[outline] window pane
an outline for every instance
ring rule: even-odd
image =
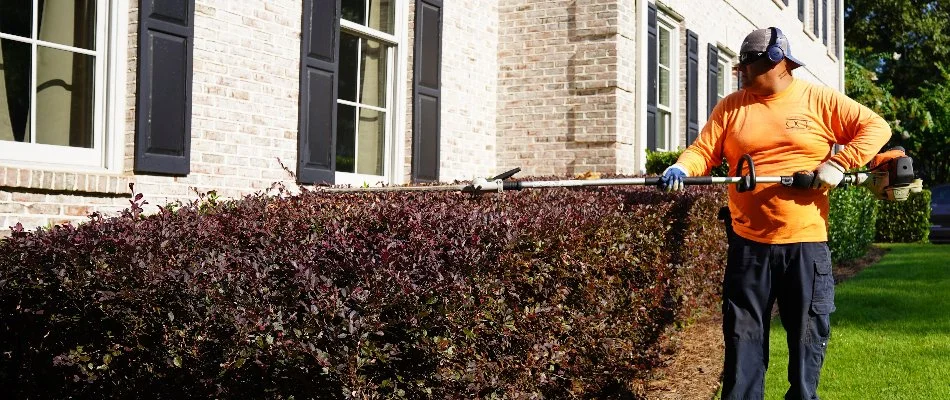
[[[670,126],[670,113],[665,111],[658,111],[657,118],[656,141],[656,145],[658,149],[667,149],[667,140],[666,140]]]
[[[0,0],[0,32],[23,37],[30,38],[32,34],[32,12],[33,2],[29,0],[21,0],[17,1],[5,0]]]
[[[365,19],[366,9],[366,0],[342,0],[341,4],[342,8],[342,19],[362,25],[366,25]]]
[[[359,119],[357,169],[356,173],[371,175],[383,175],[385,140],[385,113],[369,109],[361,108]]]
[[[96,9],[94,0],[48,0],[40,2],[41,6],[39,18],[39,39],[45,41],[91,50],[95,49],[95,33]]]
[[[359,103],[364,104],[380,107],[384,107],[386,100],[387,78],[387,47],[378,41],[369,39],[363,39],[360,78],[360,88]]]
[[[665,106],[669,107],[671,102],[670,99],[670,71],[663,68],[659,68],[659,83],[658,87],[659,91],[659,104]]]
[[[37,67],[36,104],[38,115],[43,117],[37,119],[37,143],[88,148],[93,147],[93,113],[95,93],[94,86],[95,79],[94,74],[95,58],[91,56],[39,46],[37,50]]]
[[[336,158],[336,171],[345,172],[354,172],[355,152],[356,112],[356,107],[338,103],[337,117]]]
[[[720,71],[717,75],[717,95],[720,99],[725,96],[726,84],[726,75],[729,71],[726,67],[725,63],[720,62],[718,65],[718,70]]]
[[[8,141],[31,142],[29,124],[30,118],[31,49],[29,44],[6,39],[0,39],[0,82],[0,140]]]
[[[671,50],[670,43],[670,33],[667,29],[659,28],[659,64],[666,66],[670,66],[670,54]]]
[[[394,33],[394,19],[395,9],[393,0],[369,0],[369,12],[368,18],[369,20],[368,27],[384,32],[392,34]]]
[[[357,101],[357,74],[359,62],[359,56],[360,38],[344,32],[341,33],[338,93],[339,99],[355,102]]]
[[[380,31],[392,34],[394,31],[394,23],[395,9],[393,0],[342,0],[342,18],[349,21]]]

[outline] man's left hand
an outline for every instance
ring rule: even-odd
[[[828,189],[836,187],[844,178],[845,169],[833,161],[829,160],[817,166],[814,179],[812,183],[812,188],[817,189]]]

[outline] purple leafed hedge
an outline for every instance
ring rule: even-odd
[[[148,215],[140,214],[141,195],[121,217],[91,216],[87,223],[28,232],[18,229],[0,243],[0,385],[10,398],[134,398],[146,393],[153,398],[460,398],[599,398],[636,389],[661,361],[669,336],[699,310],[717,302],[726,246],[722,224],[715,216],[725,197],[721,188],[692,187],[683,194],[672,195],[636,188],[533,190],[475,197],[456,193],[346,194],[304,193],[292,196],[253,195],[233,202],[206,198]]]

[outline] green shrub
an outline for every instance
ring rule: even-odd
[[[667,151],[657,151],[647,150],[647,157],[646,170],[647,174],[659,175],[668,167],[676,162],[679,156],[682,154],[683,150]],[[724,158],[722,164],[712,169],[711,176],[722,177],[729,176],[729,166]]]
[[[918,193],[912,193],[906,201],[886,201],[881,203],[876,226],[876,241],[888,243],[900,243],[923,242],[927,241],[930,229],[931,195],[930,191],[925,189]]]
[[[304,190],[303,194],[194,202],[143,217],[140,194],[121,217],[107,219],[97,214],[79,226],[64,225],[30,232],[15,226],[11,237],[0,240],[0,388],[8,398],[163,398],[171,399],[384,398],[440,399],[499,398],[612,398],[624,385],[634,391],[660,362],[669,336],[701,306],[716,303],[725,257],[724,229],[714,214],[725,202],[722,187],[695,187],[674,195],[643,187],[531,190],[476,197],[460,193],[331,194]]]
[[[830,194],[829,229],[829,246],[832,252],[833,261],[843,261],[858,258],[865,255],[874,240],[875,236],[873,228],[877,220],[878,210],[878,202],[868,188],[860,187],[847,188],[832,190]]]

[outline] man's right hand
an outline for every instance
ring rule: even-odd
[[[688,175],[684,167],[679,164],[673,164],[665,170],[659,180],[658,187],[661,190],[669,192],[682,190],[685,186],[684,181]]]

